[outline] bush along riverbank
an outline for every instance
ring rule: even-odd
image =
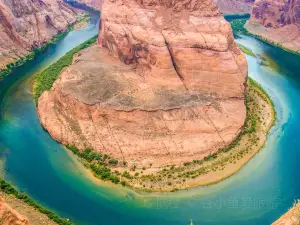
[[[68,25],[68,26],[64,32],[60,32],[55,35],[48,43],[39,48],[36,48],[29,52],[29,54],[25,56],[20,58],[16,61],[8,64],[7,63],[6,68],[0,70],[0,80],[4,78],[6,76],[12,73],[16,68],[20,67],[26,63],[27,62],[32,60],[42,52],[49,46],[55,44],[66,36],[69,32],[73,30],[75,25],[82,22],[82,21],[86,20],[91,17],[90,16],[89,14],[85,14],[83,15],[78,17],[75,23]]]
[[[1,179],[0,180],[0,188],[1,192],[3,192],[9,195],[12,195],[18,199],[21,200],[41,213],[44,214],[50,219],[56,223],[60,225],[73,225],[73,223],[69,221],[67,220],[69,219],[64,219],[59,217],[54,213],[38,204],[33,200],[26,195],[26,194],[18,192],[12,185]]]
[[[51,65],[39,75],[35,78],[35,82],[33,90],[34,99],[37,105],[38,99],[39,98],[43,92],[50,89],[57,78],[63,69],[71,64],[73,59],[74,54],[75,54],[84,49],[90,46],[96,42],[98,36],[94,36],[94,37],[81,44],[70,51],[56,62]]]
[[[295,51],[287,48],[278,43],[272,42],[266,39],[261,36],[257,35],[251,33],[244,27],[247,21],[247,19],[238,19],[230,21],[231,26],[235,34],[241,34],[250,36],[262,41],[275,47],[277,47],[282,49],[288,52],[298,55],[300,55],[300,52]]]

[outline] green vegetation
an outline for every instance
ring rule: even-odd
[[[248,48],[240,44],[237,44],[238,46],[241,50],[242,51],[246,54],[250,56],[256,57],[256,56],[251,49]]]
[[[91,18],[89,14],[85,14],[85,15],[78,17],[75,23],[73,24],[68,25],[68,26],[64,32],[60,32],[55,35],[47,44],[39,48],[36,48],[31,51],[27,56],[19,58],[19,59],[14,62],[7,64],[5,69],[0,70],[0,79],[2,79],[6,76],[12,73],[14,69],[15,69],[23,65],[28,61],[30,61],[32,60],[42,52],[46,49],[45,48],[51,45],[55,44],[64,37],[71,31],[72,31],[75,25],[76,24],[81,22],[87,19],[87,18]]]
[[[0,189],[5,193],[10,195],[14,195],[17,198],[23,201],[30,206],[34,207],[35,209],[44,214],[48,216],[48,218],[60,225],[71,225],[74,224],[70,222],[66,219],[63,219],[59,217],[55,214],[49,210],[43,207],[38,204],[33,200],[23,193],[19,193],[13,186],[1,179],[0,180]]]
[[[58,76],[65,67],[70,65],[72,63],[73,57],[75,54],[91,45],[96,42],[98,36],[94,36],[96,37],[91,38],[85,42],[80,45],[76,47],[70,51],[56,62],[51,65],[39,75],[37,76],[35,80],[34,90],[34,98],[36,103],[43,92],[50,89],[57,78]]]
[[[67,145],[66,147],[70,150],[76,155],[80,158],[84,160],[84,165],[92,170],[95,175],[99,178],[103,180],[109,180],[114,183],[116,184],[120,183],[120,179],[119,177],[120,175],[118,171],[112,171],[110,167],[108,166],[117,166],[119,162],[118,161],[117,159],[114,159],[107,155],[106,154],[102,155],[101,153],[95,152],[90,148],[87,148],[83,150],[85,151],[81,151],[74,145]],[[130,174],[126,171],[120,176],[126,177],[127,179],[131,179],[131,178]],[[125,182],[121,182],[122,185],[125,186],[127,182],[123,181]]]
[[[238,19],[230,22],[232,28],[234,33],[247,35],[255,38],[273,46],[276,47],[280,48],[288,52],[298,55],[300,55],[300,52],[294,51],[286,48],[280,44],[273,42],[270,41],[258,35],[253,34],[251,33],[244,27],[246,22],[247,22],[247,19]]]

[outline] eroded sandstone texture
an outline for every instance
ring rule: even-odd
[[[56,140],[65,144],[74,144],[80,148],[88,147],[127,162],[129,166],[133,164],[140,166],[152,164],[152,168],[170,164],[177,164],[196,159],[200,159],[231,143],[237,136],[243,126],[246,113],[244,101],[244,95],[247,76],[247,63],[243,54],[235,44],[230,26],[224,19],[211,0],[171,1],[108,0],[104,2],[101,15],[101,28],[99,38],[99,46],[95,45],[83,51],[73,59],[73,64],[63,71],[51,90],[46,92],[39,98],[38,113],[42,124]]]
[[[0,224],[3,225],[30,225],[30,224],[27,218],[20,214],[9,206],[5,201],[4,199],[0,197]]]
[[[271,224],[274,225],[299,225],[300,223],[300,204],[299,202],[293,206],[290,210],[278,219],[278,220]]]
[[[224,14],[244,14],[251,13],[252,7],[255,0],[214,0],[215,3]]]
[[[61,0],[0,0],[0,69],[19,58],[26,55],[31,50],[36,47],[40,47],[47,43],[55,34],[66,29],[67,25],[75,22],[77,13],[68,5]]]
[[[100,10],[103,4],[104,0],[78,0],[76,1],[83,4],[87,4],[86,5],[96,9],[99,9]]]
[[[257,34],[263,37],[272,42],[280,44],[289,49],[296,51],[300,51],[300,0],[256,0],[253,7],[251,19],[245,27],[252,33]]]

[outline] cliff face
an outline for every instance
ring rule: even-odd
[[[271,224],[274,225],[299,225],[300,223],[300,204],[299,202],[293,206],[290,210],[278,219],[278,220]]]
[[[3,198],[0,197],[0,224],[3,225],[30,225],[30,224],[27,218],[23,216],[13,209],[5,202]]]
[[[300,0],[256,0],[253,8],[251,18],[246,27],[251,33],[257,34],[263,37],[272,42],[277,43],[289,49],[296,51],[300,51]]]
[[[40,47],[47,43],[54,35],[61,31],[64,31],[68,25],[75,22],[77,13],[74,9],[67,5],[61,0],[0,0],[0,69],[4,67],[7,64],[27,54],[29,50],[33,49],[35,47]]]
[[[136,165],[140,167],[151,164],[155,169],[165,165],[177,164],[202,158],[229,144],[236,138],[244,124],[246,113],[244,102],[245,83],[247,78],[247,63],[243,54],[235,44],[230,26],[221,15],[217,7],[210,0],[174,1],[106,0],[102,6],[99,44],[102,48],[95,45],[83,51],[73,59],[73,64],[64,70],[50,91],[43,93],[38,102],[38,113],[42,124],[56,140],[65,144],[74,144],[80,148],[91,147],[96,151],[110,155],[115,158],[126,161],[128,166]]]
[[[87,4],[86,5],[96,9],[100,10],[103,4],[104,0],[78,0],[76,1],[83,4]]]
[[[215,3],[220,9],[223,14],[244,14],[251,13],[252,7],[255,0],[214,0]]]

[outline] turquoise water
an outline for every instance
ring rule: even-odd
[[[4,162],[3,171],[5,179],[13,184],[21,191],[25,192],[38,202],[66,218],[70,218],[75,224],[94,225],[155,225],[187,225],[192,218],[195,225],[240,225],[269,224],[275,220],[293,204],[294,199],[300,198],[300,176],[298,172],[298,161],[300,157],[300,118],[299,114],[300,84],[300,58],[247,36],[237,36],[236,40],[258,54],[268,56],[278,68],[277,70],[259,65],[258,58],[248,57],[249,69],[250,76],[256,80],[268,91],[275,103],[278,119],[268,138],[266,145],[260,153],[238,173],[229,179],[213,186],[166,194],[155,194],[137,193],[128,189],[88,178],[89,172],[67,151],[50,137],[42,128],[39,123],[31,93],[31,78],[37,73],[74,47],[96,34],[98,29],[98,16],[94,15],[88,26],[82,30],[71,32],[59,43],[46,49],[38,58],[15,71],[12,75],[0,82],[0,148]]]

